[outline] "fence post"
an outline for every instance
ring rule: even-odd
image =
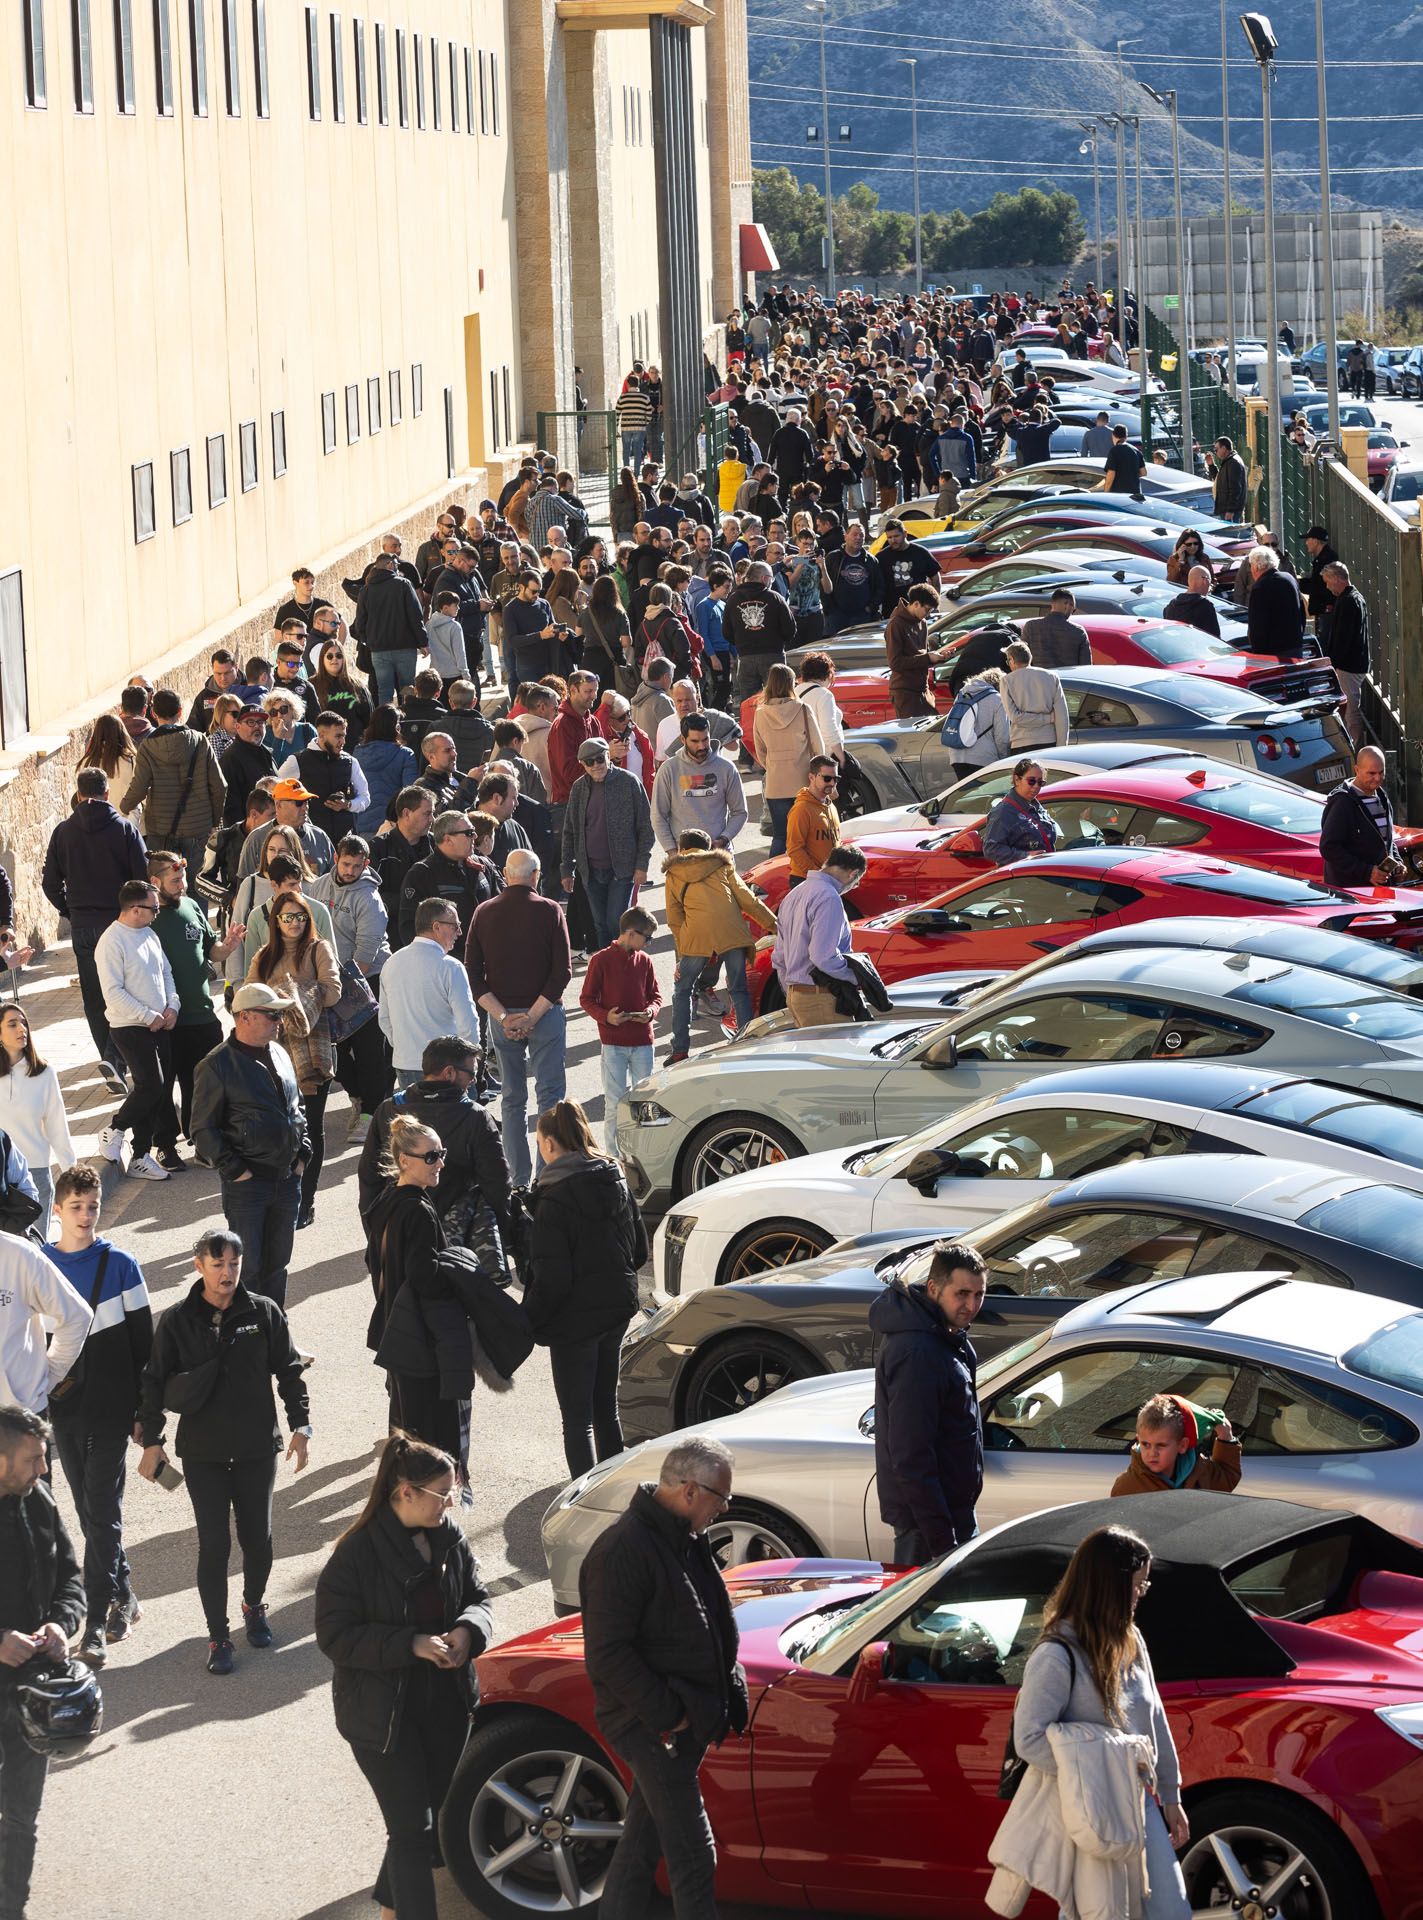
[[[1342,427],[1340,433],[1345,462],[1350,472],[1367,487],[1368,481],[1368,429],[1360,427]]]

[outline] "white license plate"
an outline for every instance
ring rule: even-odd
[[[1323,786],[1331,786],[1342,782],[1346,776],[1346,768],[1336,762],[1316,768],[1315,773],[1317,783]]]

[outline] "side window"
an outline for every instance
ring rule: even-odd
[[[969,922],[977,929],[1002,930],[1091,919],[1099,910],[1101,887],[1100,882],[1049,876],[1017,875],[991,883],[955,904],[952,918]]]
[[[1302,1455],[1384,1451],[1409,1444],[1418,1437],[1410,1423],[1392,1411],[1339,1388],[1267,1366],[1249,1374],[1250,1398],[1240,1415],[1239,1425],[1251,1454]]]
[[[1138,724],[1134,711],[1126,703],[1089,693],[1084,696],[1078,713],[1073,717],[1073,723],[1083,729],[1102,730],[1112,728],[1131,728]]]
[[[1171,1009],[1168,1013],[1155,1049],[1156,1056],[1163,1058],[1221,1057],[1249,1053],[1259,1048],[1269,1036],[1265,1030],[1248,1023],[1195,1010]]]
[[[1144,1349],[1092,1348],[1060,1359],[994,1400],[985,1412],[990,1444],[1000,1447],[1126,1455],[1135,1434],[1137,1411],[1146,1400],[1165,1391],[1179,1394],[1208,1407],[1222,1407],[1235,1384],[1241,1363],[1225,1356]]]
[[[1065,1180],[1102,1168],[1185,1149],[1191,1141],[1187,1131],[1131,1116],[1102,1113],[1049,1112],[1000,1121],[948,1143],[960,1162],[957,1172],[963,1177]]]
[[[970,1024],[956,1039],[959,1058],[1004,1062],[1023,1061],[1112,1061],[1150,1058],[1166,1011],[1162,1006],[1126,998],[1088,998],[1067,996],[1036,999],[995,1017],[976,1027]]]
[[[1031,1229],[989,1254],[988,1292],[1031,1297],[1089,1298],[1152,1279],[1179,1279],[1188,1273],[1202,1234],[1199,1224],[1174,1217],[1143,1213],[1108,1211],[1060,1218],[1049,1226]]]
[[[1351,1287],[1353,1283],[1341,1274],[1282,1244],[1272,1244],[1252,1235],[1232,1229],[1210,1226],[1201,1231],[1198,1249],[1187,1270],[1190,1275],[1260,1271],[1286,1273],[1293,1279],[1309,1281],[1324,1285]]]
[[[964,1602],[931,1595],[912,1608],[886,1636],[891,1651],[890,1676],[894,1681],[931,1684],[1018,1687],[1025,1663],[1040,1633],[1045,1596]]]
[[[1046,804],[1046,809],[1062,829],[1061,849],[1135,844],[1135,824],[1141,817],[1130,804],[1102,801],[1064,799]]]
[[[1194,845],[1205,839],[1210,831],[1207,823],[1182,816],[1142,809],[1138,811],[1132,825],[1128,844],[1173,847],[1184,847]]]

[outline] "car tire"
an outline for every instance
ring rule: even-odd
[[[814,1557],[818,1552],[817,1544],[805,1530],[775,1509],[752,1501],[733,1499],[725,1513],[705,1531],[718,1565],[724,1571],[733,1566],[766,1560]]]
[[[824,1374],[826,1368],[804,1348],[780,1335],[749,1329],[716,1343],[695,1361],[690,1372],[678,1425],[697,1427],[755,1404],[787,1383]]]
[[[575,1910],[586,1920],[596,1920],[604,1877],[621,1829],[628,1796],[611,1759],[588,1734],[559,1716],[520,1709],[490,1719],[472,1731],[441,1810],[439,1829],[444,1861],[462,1892],[478,1912],[495,1920],[529,1920],[530,1915]],[[497,1875],[489,1874],[489,1864],[502,1857],[507,1863]],[[521,1840],[529,1842],[527,1851],[508,1857]],[[516,1796],[528,1802],[521,1812]]]
[[[1264,1887],[1288,1860],[1302,1856],[1305,1863],[1293,1883],[1291,1920],[1376,1920],[1378,1909],[1367,1878],[1355,1854],[1329,1823],[1289,1795],[1243,1791],[1213,1791],[1189,1807],[1191,1839],[1182,1857],[1188,1903],[1193,1912],[1240,1904],[1240,1892],[1228,1886],[1222,1848],[1240,1865],[1249,1888]]]
[[[757,1015],[783,1011],[786,1005],[785,994],[778,975],[773,966],[767,973],[762,989]]]
[[[849,776],[841,796],[840,811],[842,818],[851,818],[879,811],[886,805],[873,782],[861,769]]]
[[[731,1242],[723,1258],[717,1277],[717,1284],[754,1278],[800,1260],[813,1258],[831,1245],[837,1236],[828,1230],[799,1219],[785,1217],[765,1220],[737,1235]]]
[[[675,1197],[680,1199],[742,1172],[803,1155],[805,1148],[784,1127],[753,1113],[732,1112],[705,1123],[691,1135],[679,1164]]]

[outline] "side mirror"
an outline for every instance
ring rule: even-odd
[[[954,853],[981,857],[983,853],[982,835],[978,828],[967,828],[962,830],[949,841],[948,850]]]
[[[958,1064],[958,1054],[956,1038],[953,1034],[948,1034],[933,1047],[924,1057],[924,1064],[933,1069],[953,1070]]]
[[[957,1154],[945,1149],[924,1149],[916,1154],[900,1176],[925,1198],[934,1199],[939,1179],[958,1170],[959,1160]]]
[[[964,923],[960,917],[952,915],[946,910],[941,908],[915,909],[906,916],[902,924],[906,932],[917,937],[936,937],[963,930]]]
[[[848,1699],[851,1704],[866,1704],[890,1676],[890,1646],[884,1642],[875,1642],[863,1648],[858,1656],[848,1689]]]

